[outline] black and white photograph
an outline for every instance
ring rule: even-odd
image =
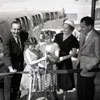
[[[100,0],[0,0],[0,100],[100,100]]]

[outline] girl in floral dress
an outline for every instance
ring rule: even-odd
[[[57,44],[57,43],[52,42],[52,38],[53,36],[52,31],[48,30],[48,31],[43,32],[43,38],[45,42],[41,43],[43,44],[38,45],[39,50],[41,50],[43,54],[46,58],[46,61],[44,62],[42,62],[42,64],[45,63],[44,64],[46,71],[51,70],[56,70],[57,68],[56,69],[56,64],[55,64],[59,59],[59,48]],[[57,98],[55,94],[57,83],[57,79],[56,74],[45,73],[45,75],[42,75],[42,79],[45,81],[42,81],[42,89],[46,91],[46,92],[50,92],[50,93],[52,100],[57,100]],[[44,82],[46,83],[43,83]]]

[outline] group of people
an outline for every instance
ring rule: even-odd
[[[1,85],[4,91],[3,90],[4,95],[0,95],[3,99],[1,100],[17,100],[20,95],[20,89],[28,89],[29,91],[30,86],[29,86],[31,81],[32,91],[43,91],[50,92],[50,96],[52,100],[58,100],[56,90],[58,90],[62,89],[65,96],[68,90],[73,90],[71,89],[76,88],[77,92],[77,96],[78,100],[94,100],[95,88],[94,80],[96,76],[96,72],[90,72],[92,69],[97,68],[100,62],[100,35],[94,28],[94,20],[90,17],[86,16],[81,19],[80,24],[80,37],[79,42],[76,38],[72,33],[75,27],[74,22],[71,20],[65,20],[63,23],[63,30],[52,39],[53,38],[53,34],[50,30],[42,32],[41,36],[42,36],[43,41],[38,42],[35,37],[28,37],[28,33],[23,31],[21,31],[21,26],[19,22],[17,21],[13,21],[11,25],[11,32],[7,33],[2,36],[2,42],[3,50],[2,55],[3,63],[4,64],[0,63],[0,72],[8,72],[27,71],[31,73],[27,74],[13,74],[2,77],[0,77],[0,85],[1,83],[4,85]],[[77,64],[77,69],[81,69],[81,72],[77,73],[77,84],[75,88],[74,75],[73,73],[63,74],[47,73],[49,69],[50,70],[66,70],[73,69],[72,59],[70,58],[75,56],[77,52],[77,49],[79,49]],[[3,79],[3,83],[1,82]],[[26,46],[27,48],[24,47]],[[29,74],[32,73],[34,74]]]

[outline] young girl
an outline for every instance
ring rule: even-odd
[[[25,89],[29,90],[31,85],[32,85],[32,91],[35,91],[33,90],[37,91],[36,89],[38,88],[38,90],[41,88],[40,82],[39,81],[37,86],[36,81],[36,79],[39,78],[39,73],[38,75],[39,70],[38,72],[39,66],[40,65],[42,64],[37,64],[40,62],[46,59],[44,58],[46,57],[42,57],[42,54],[40,50],[37,50],[36,45],[37,45],[37,41],[36,38],[32,37],[30,38],[28,38],[30,39],[26,42],[28,46],[29,47],[25,50],[24,55],[25,64],[26,64],[24,71],[27,71],[31,73],[29,74],[23,74],[22,76],[20,89],[21,87],[22,90]],[[40,81],[40,79],[37,80]],[[33,74],[33,78],[32,76]]]
[[[47,71],[48,70],[56,70],[56,64],[54,64],[58,61],[59,57],[59,45],[58,47],[57,43],[52,42],[52,38],[53,36],[52,31],[48,30],[49,31],[46,31],[42,33],[44,41],[43,43],[38,46],[38,47],[42,52],[45,57],[46,55],[46,60],[44,64],[44,65]],[[44,81],[43,80],[42,82],[42,83],[44,86],[45,87],[42,86],[43,90],[47,91],[45,92],[50,92],[50,95],[52,96],[50,96],[52,100],[57,100],[55,93],[56,90],[57,80],[56,74],[45,73],[44,77]],[[44,82],[46,83],[43,83],[43,81]]]

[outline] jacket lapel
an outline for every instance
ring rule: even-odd
[[[85,42],[85,37],[87,37],[83,34],[80,34],[80,51],[83,47]]]
[[[81,49],[82,51],[87,45],[88,47],[88,44],[92,41],[93,37],[93,32],[92,32],[83,45]]]
[[[20,48],[19,44],[18,44],[12,34],[11,33],[12,42],[16,45],[17,49],[21,49],[20,50],[23,48]]]

